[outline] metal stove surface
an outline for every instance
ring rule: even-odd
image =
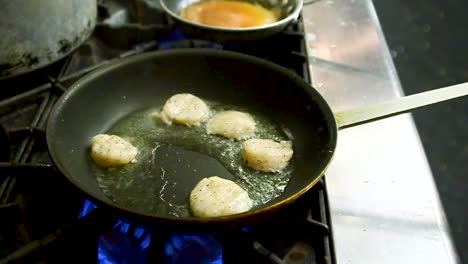
[[[327,184],[337,263],[457,263],[457,257],[450,239],[449,230],[429,166],[411,115],[406,114],[401,116],[391,118],[349,129],[339,132],[339,141],[335,157],[327,173]],[[341,111],[393,99],[403,94],[400,83],[375,10],[371,0],[329,0],[319,1],[303,9],[304,22],[311,56],[311,72],[314,85],[328,101],[334,111]]]

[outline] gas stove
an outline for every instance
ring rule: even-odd
[[[288,68],[310,82],[307,50],[302,18],[282,33],[266,41],[247,44],[214,43],[204,40],[186,38],[163,14],[141,1],[126,1],[109,0],[99,3],[99,22],[92,36],[69,56],[47,67],[28,74],[2,81],[2,93],[0,97],[0,220],[0,263],[238,263],[242,261],[265,263],[335,263],[325,180],[323,179],[305,195],[279,215],[258,225],[225,232],[203,233],[184,233],[177,230],[165,230],[157,226],[146,226],[115,217],[82,197],[53,166],[48,154],[45,137],[45,128],[50,111],[61,94],[77,79],[114,60],[148,51],[183,48],[202,48],[230,50],[263,58]]]

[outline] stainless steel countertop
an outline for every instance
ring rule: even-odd
[[[336,155],[326,175],[327,187],[330,205],[332,227],[337,263],[457,263],[457,257],[448,234],[448,228],[429,166],[411,115],[407,114],[344,130],[339,132],[339,140]],[[304,7],[303,13],[308,42],[313,84],[330,103],[334,111],[340,111],[387,100],[402,96],[403,92],[377,17],[371,0],[323,0]]]

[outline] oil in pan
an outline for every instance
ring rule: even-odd
[[[136,162],[123,167],[106,169],[97,166],[90,160],[97,176],[98,184],[105,194],[118,205],[144,213],[165,216],[186,217],[190,216],[189,196],[192,189],[202,178],[216,176],[234,181],[248,192],[255,206],[263,204],[277,197],[284,191],[293,171],[293,164],[278,173],[265,173],[251,169],[243,165],[241,152],[242,148],[242,140],[236,140],[207,134],[205,124],[198,126],[188,127],[184,125],[167,125],[151,116],[151,113],[158,112],[160,108],[152,108],[133,113],[118,122],[106,133],[120,136],[130,141],[139,151]],[[288,139],[280,127],[264,114],[243,108],[206,101],[210,108],[211,115],[228,110],[236,110],[250,113],[256,121],[256,131],[254,137],[272,139],[278,141]]]

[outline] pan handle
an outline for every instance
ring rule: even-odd
[[[468,82],[459,84],[412,95],[381,103],[374,104],[351,110],[348,110],[334,113],[338,128],[342,129],[359,125],[375,121],[404,113],[406,113],[419,108],[459,97],[462,97],[468,95]]]

